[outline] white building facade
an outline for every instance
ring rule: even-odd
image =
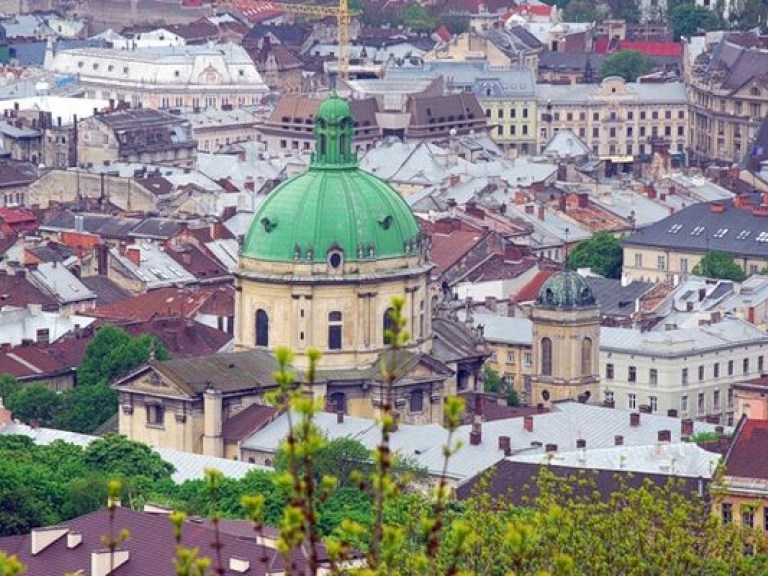
[[[268,89],[251,58],[242,47],[230,44],[202,46],[166,46],[125,50],[105,48],[85,48],[57,51],[53,45],[49,45],[44,64],[45,70],[56,74],[77,77],[81,85],[85,87],[89,98],[113,99],[116,103],[126,102],[135,107],[167,108],[171,107],[218,108],[227,105],[245,105],[258,104]]]
[[[745,321],[733,318],[724,318],[718,322],[689,329],[675,329],[647,332],[618,328],[602,328],[601,333],[600,360],[601,370],[601,394],[603,400],[613,401],[618,408],[665,414],[674,409],[681,418],[703,419],[732,425],[734,407],[731,385],[760,375],[765,372],[768,352],[768,335]]]

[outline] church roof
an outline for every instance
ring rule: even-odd
[[[596,306],[596,301],[594,295],[588,283],[583,277],[573,270],[565,270],[549,278],[541,287],[537,300],[537,305],[558,308],[574,308]]]
[[[334,94],[319,107],[315,124],[316,144],[310,170],[280,185],[263,203],[256,214],[243,244],[242,256],[258,260],[290,262],[324,262],[335,252],[348,261],[371,260],[400,257],[418,252],[419,229],[412,212],[403,198],[384,181],[358,168],[356,155],[352,151],[353,118],[349,104]]]

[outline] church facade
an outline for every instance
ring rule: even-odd
[[[235,279],[235,352],[200,358],[151,363],[116,383],[120,398],[119,432],[156,446],[230,456],[237,436],[252,428],[244,415],[265,403],[264,393],[274,388],[274,350],[284,346],[294,351],[297,377],[312,396],[322,400],[328,411],[375,419],[381,412],[387,386],[381,374],[382,361],[395,368],[397,376],[391,388],[391,401],[401,423],[442,423],[444,397],[476,389],[487,352],[480,331],[443,318],[433,319],[439,291],[431,288],[428,246],[407,203],[387,183],[358,168],[352,142],[354,124],[348,103],[334,95],[322,103],[315,120],[315,149],[309,170],[277,187],[261,205],[244,240]],[[392,299],[401,297],[409,341],[394,353],[388,345]],[[307,382],[307,352],[311,347],[323,353],[314,380]]]

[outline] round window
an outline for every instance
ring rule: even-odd
[[[329,254],[328,261],[329,265],[333,268],[337,268],[341,266],[343,262],[343,256],[341,252],[334,251]]]
[[[548,390],[544,390],[541,394],[543,400],[545,401],[549,401],[550,397],[550,394]]]

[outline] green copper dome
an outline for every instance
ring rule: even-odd
[[[585,279],[573,270],[566,270],[552,276],[541,286],[536,303],[541,306],[560,308],[575,308],[596,306],[596,301],[592,291]]]
[[[356,155],[352,151],[353,122],[349,105],[334,94],[319,107],[315,123],[315,151],[308,171],[283,183],[271,193],[258,210],[244,241],[242,256],[258,260],[285,262],[328,262],[335,267],[344,261],[362,261],[401,257],[420,252],[419,228],[411,210],[401,196],[384,181],[358,168]]]

